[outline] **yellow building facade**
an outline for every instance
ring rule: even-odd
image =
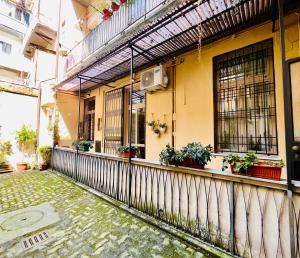
[[[158,160],[160,151],[169,143],[173,143],[175,148],[180,148],[190,142],[201,142],[204,146],[209,144],[215,146],[214,95],[214,76],[213,61],[216,56],[260,42],[271,39],[273,43],[274,70],[276,105],[276,114],[278,142],[278,155],[260,156],[264,159],[285,159],[285,136],[282,74],[280,44],[280,37],[277,22],[273,28],[273,22],[269,21],[246,30],[214,42],[183,54],[162,64],[167,71],[169,81],[167,89],[146,94],[146,121],[157,120],[167,123],[167,131],[158,138],[153,133],[151,129],[146,126],[145,155],[146,160]],[[57,92],[57,106],[60,116],[60,146],[71,146],[77,137],[78,96]],[[100,87],[83,93],[81,101],[81,120],[83,120],[84,104],[84,99],[95,98],[94,140],[101,142],[103,148],[105,121],[105,93],[113,89],[106,87]],[[299,41],[299,21],[295,12],[285,18],[286,34],[286,51],[287,59],[295,58],[300,56]],[[221,169],[222,153],[215,153],[215,157],[207,168]],[[113,88],[128,87],[131,78],[126,77],[112,84]],[[124,101],[124,143],[126,143],[126,115],[127,105]],[[140,73],[136,73],[134,87],[139,88]],[[281,177],[286,178],[286,171]]]

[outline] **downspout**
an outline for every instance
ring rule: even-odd
[[[133,49],[131,45],[130,48],[131,52],[130,75],[130,103],[129,122],[128,136],[129,146],[129,150],[131,153],[132,143],[132,113],[133,107],[132,103],[133,87],[134,80],[133,75],[133,68],[134,70],[133,64],[134,58],[133,53]],[[129,175],[129,179],[128,198],[128,206],[131,207],[131,192],[132,174],[132,161],[131,154],[129,154],[129,159],[128,157],[129,165],[129,169],[128,167]]]
[[[296,257],[295,246],[294,221],[293,198],[293,187],[292,183],[293,175],[293,161],[292,154],[293,156],[292,149],[292,141],[293,141],[291,133],[286,133],[285,138],[286,136],[286,155],[287,177],[288,181],[287,192],[287,197],[289,213],[290,250],[290,257]],[[285,45],[285,37],[284,14],[284,0],[278,0],[279,22],[280,41],[281,53],[282,73],[284,100],[284,102],[291,99],[291,93],[289,89],[289,80],[288,69],[286,60]],[[292,120],[291,113],[292,115],[291,104],[289,103],[284,103],[284,108],[285,114],[284,118],[285,126],[285,130],[289,131],[291,126]]]
[[[60,42],[61,23],[62,9],[62,0],[59,0],[59,13],[58,22],[56,42],[56,48],[55,46],[56,54],[56,61],[55,72],[56,82],[58,82],[59,70],[59,58]]]

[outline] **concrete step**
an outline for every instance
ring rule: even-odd
[[[0,168],[0,174],[11,173],[14,171],[9,169],[7,170],[3,170],[5,169],[1,170]]]

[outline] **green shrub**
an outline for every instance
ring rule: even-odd
[[[25,154],[29,155],[34,153],[35,149],[36,139],[36,132],[28,125],[23,125],[20,130],[16,131],[16,136],[15,138],[18,144],[19,150]]]
[[[47,164],[50,163],[52,152],[52,147],[50,146],[39,146],[38,148],[38,152],[40,156],[43,160],[43,162]]]

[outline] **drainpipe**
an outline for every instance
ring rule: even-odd
[[[285,138],[286,136],[286,160],[288,183],[287,193],[289,214],[290,248],[290,257],[296,257],[295,252],[295,241],[294,228],[293,195],[293,187],[292,183],[293,175],[293,169],[292,148],[291,144],[293,139],[291,133],[286,133]],[[289,88],[289,80],[288,69],[286,60],[285,45],[285,38],[284,15],[284,0],[278,0],[279,20],[280,43],[281,51],[282,74],[283,80],[284,101],[292,99]],[[290,128],[292,120],[291,116],[292,112],[290,103],[284,103],[284,108],[285,114],[284,118],[285,124],[285,129],[287,132]]]
[[[130,46],[131,54],[131,60],[130,69],[131,67],[130,74],[130,104],[129,123],[128,135],[129,145],[129,149],[131,152],[132,142],[132,113],[133,107],[132,103],[133,87],[134,80],[133,75],[134,69],[133,64],[134,58],[133,54],[133,50],[132,46]],[[129,163],[129,180],[128,199],[128,206],[131,207],[131,192],[132,174],[132,159],[130,154],[128,159]]]
[[[60,38],[61,24],[62,8],[62,0],[59,0],[59,10],[58,25],[57,29],[56,46],[55,48],[56,52],[56,61],[55,72],[56,82],[58,82],[59,68],[59,58],[60,42]]]

